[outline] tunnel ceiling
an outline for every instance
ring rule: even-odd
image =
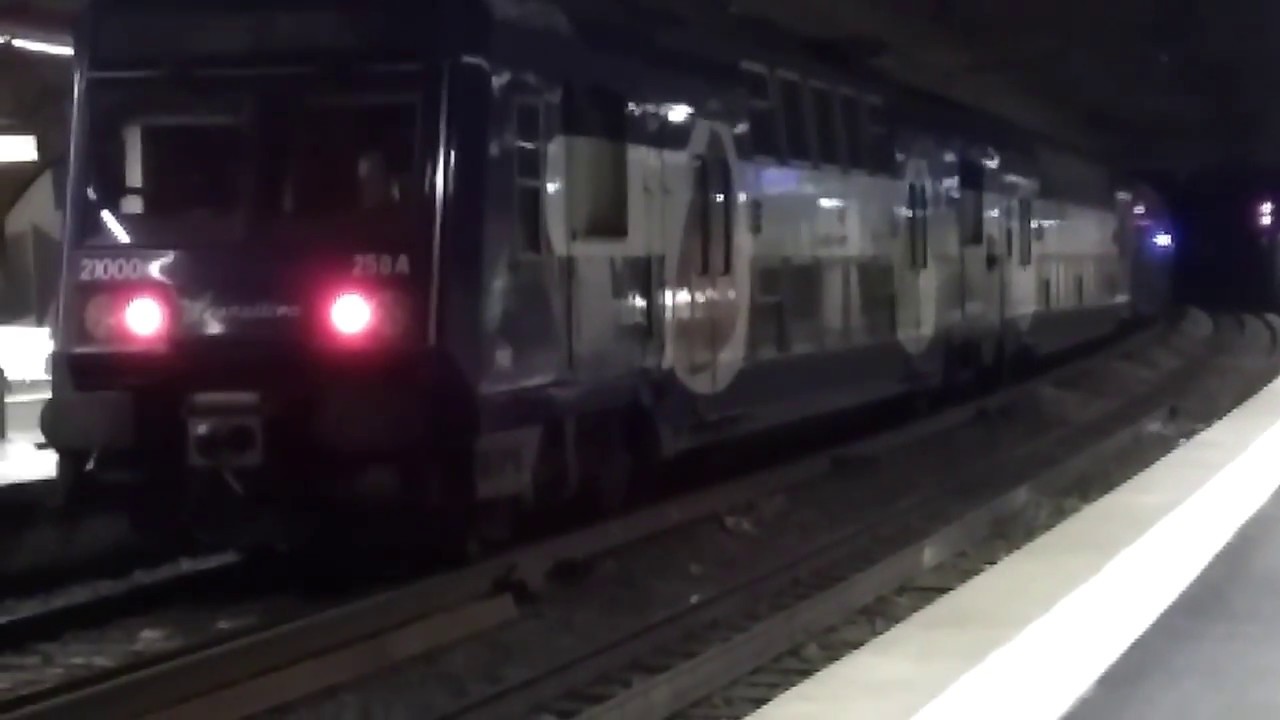
[[[1272,40],[1280,22],[1280,4],[1229,0],[799,0],[596,0],[591,4],[614,3],[625,8],[655,8],[671,13],[704,17],[725,11],[769,20],[830,43],[849,47],[852,53],[913,84],[971,103],[981,104],[1039,129],[1087,144],[1137,170],[1193,168],[1213,163],[1251,161],[1280,168],[1280,104],[1269,90],[1269,72],[1280,63],[1280,47]],[[64,135],[69,82],[67,61],[0,48],[0,128],[38,130],[54,148]],[[65,35],[82,0],[0,0],[0,34]],[[0,209],[32,168],[0,168]]]
[[[1061,133],[1097,137],[1100,148],[1134,168],[1176,168],[1261,159],[1264,164],[1280,164],[1279,106],[1264,89],[1267,74],[1280,60],[1273,37],[1280,15],[1280,4],[1211,0],[872,0],[732,0],[741,12],[769,14],[808,33],[881,38],[889,48],[875,63],[939,92],[1002,108],[1005,113]]]

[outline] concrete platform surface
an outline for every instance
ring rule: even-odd
[[[41,410],[48,397],[47,393],[32,393],[10,395],[6,399],[2,408],[5,414],[6,430],[5,439],[14,440],[29,443],[40,443],[43,439],[39,426],[39,418]]]
[[[6,486],[23,485],[53,478],[56,470],[56,454],[51,450],[37,448],[33,443],[10,440],[0,441],[0,493]]]
[[[1204,581],[1231,576],[1215,589],[1193,591],[1184,602],[1191,609],[1170,614],[1169,628],[1152,634],[1075,710],[1080,718],[1163,717],[1280,718],[1280,612],[1264,610],[1280,588],[1280,510],[1267,505],[1280,482],[1280,381],[1276,381],[1218,422],[1104,498],[1086,508],[998,564],[749,716],[755,720],[837,720],[841,718],[959,720],[974,718],[1022,720],[1063,717],[1188,588],[1239,530],[1265,505],[1261,529],[1246,533]],[[1192,697],[1208,682],[1240,695],[1230,700],[1192,702]],[[1196,643],[1198,658],[1181,658]],[[1199,613],[1218,614],[1213,620],[1201,621]]]
[[[1069,717],[1073,720],[1109,720],[1113,718],[1179,720],[1229,718],[1233,720],[1276,720],[1280,715],[1280,613],[1276,612],[1280,595],[1280,499],[1273,497],[1223,550],[1185,592],[1084,696]]]

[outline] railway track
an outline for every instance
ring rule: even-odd
[[[427,692],[454,685],[414,708],[413,717],[523,717],[530,712],[559,716],[660,717],[676,712],[784,650],[798,632],[817,632],[813,602],[855,577],[853,599],[888,591],[890,579],[935,563],[979,537],[992,518],[1014,514],[1031,502],[1027,474],[1078,448],[1095,446],[1102,427],[1113,446],[1153,413],[1176,387],[1245,338],[1275,332],[1257,321],[1216,323],[1210,344],[1206,324],[1192,320],[1164,337],[1149,333],[1045,377],[877,438],[642,511],[625,518],[504,555],[463,570],[353,601],[281,604],[236,626],[220,616],[198,642],[185,638],[60,681],[12,692],[11,656],[0,656],[0,711],[14,717],[232,717],[285,706],[273,714],[300,716],[350,700],[352,692],[380,693],[389,689],[363,685],[289,707],[291,701],[415,658],[417,684]],[[511,669],[494,669],[493,653],[518,653],[567,613],[605,622],[607,632],[586,622],[561,643],[543,644],[540,662],[510,662]],[[705,560],[681,565],[693,582],[670,582],[666,594],[638,584],[671,571],[653,564],[702,536]],[[985,453],[985,482],[955,471],[958,456]],[[740,640],[753,627],[792,627],[768,642]],[[641,567],[629,583],[610,576],[609,563]],[[942,526],[952,533],[918,548],[909,543]],[[723,668],[714,682],[705,675],[708,663]],[[675,698],[660,709],[651,703],[659,697]],[[827,603],[849,608],[849,595]]]
[[[1000,478],[968,486],[977,492],[969,509],[920,502],[893,520],[881,518],[868,525],[864,535],[843,543],[843,553],[815,553],[789,573],[791,583],[753,593],[756,604],[736,622],[723,620],[703,633],[687,626],[675,645],[649,651],[625,670],[576,689],[544,706],[539,718],[679,718],[683,720],[728,720],[744,717],[811,674],[837,660],[960,584],[1121,482],[1255,391],[1260,378],[1237,374],[1250,364],[1214,356],[1186,366],[1138,396],[1115,403],[1093,422],[1045,438],[1042,444],[988,466]],[[1232,380],[1227,390],[1185,385],[1189,374]],[[1267,362],[1260,376],[1272,378],[1279,367],[1274,336],[1265,337]],[[662,657],[675,659],[668,665],[657,665]],[[1103,469],[1109,460],[1122,467]],[[885,558],[886,547],[897,551]]]
[[[903,582],[981,541],[995,524],[1034,507],[1036,498],[1059,491],[1104,456],[1135,441],[1152,422],[1166,418],[1168,395],[1205,367],[1214,355],[1191,356],[1181,365],[1157,354],[1150,358],[1173,371],[1153,378],[1142,392],[1110,395],[1118,386],[1136,380],[1130,360],[1121,360],[1119,377],[1100,367],[1059,378],[1057,386],[1041,387],[1073,421],[1053,429],[1025,407],[1010,407],[1004,428],[1020,424],[1024,433],[1013,452],[987,454],[984,462],[967,472],[955,469],[955,456],[944,451],[932,461],[892,468],[889,474],[910,474],[927,488],[849,518],[798,553],[744,580],[621,639],[531,680],[424,718],[663,718],[677,714],[715,689],[748,675],[721,709],[731,709],[769,698],[836,657],[830,652],[811,657],[808,668],[795,663],[771,666],[769,661]],[[1066,404],[1061,396],[1084,388],[1098,388]],[[1220,340],[1227,342],[1240,328],[1224,326]],[[1255,334],[1270,352],[1274,340]],[[956,443],[962,447],[976,439],[971,436]],[[364,694],[376,698],[384,692],[368,690]],[[307,711],[289,717],[313,717]]]
[[[91,625],[127,611],[135,612],[144,604],[160,602],[181,593],[196,593],[221,583],[239,567],[240,558],[230,552],[210,556],[188,558],[154,567],[140,568],[124,576],[69,583],[57,590],[0,601],[0,634],[10,646],[52,638],[81,626]]]

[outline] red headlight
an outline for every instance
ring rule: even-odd
[[[89,300],[85,307],[85,326],[92,339],[102,343],[151,346],[165,340],[170,330],[170,306],[157,293],[145,292],[104,293],[96,295]]]
[[[374,305],[360,293],[352,292],[346,292],[337,296],[330,307],[329,314],[330,323],[334,330],[341,335],[349,337],[361,335],[367,332],[374,324]]]
[[[157,338],[163,334],[167,325],[167,315],[164,305],[155,298],[148,295],[139,295],[128,300],[123,311],[124,326],[129,333],[139,339],[147,340]]]
[[[361,289],[346,288],[328,297],[325,329],[332,340],[337,340],[343,347],[376,348],[403,340],[410,329],[412,315],[411,302],[400,293],[393,290]]]

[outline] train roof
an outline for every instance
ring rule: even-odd
[[[847,87],[886,100],[891,113],[911,126],[928,117],[931,131],[957,134],[978,143],[986,141],[1028,156],[1036,155],[1036,146],[1043,145],[1103,164],[1102,160],[1077,144],[1021,125],[976,104],[964,103],[910,86],[874,67],[869,61],[879,44],[860,40],[830,41],[803,37],[768,20],[748,17],[704,5],[691,12],[662,11],[637,0],[485,0],[499,21],[522,23],[525,18],[555,17],[556,32],[602,54],[636,54],[666,65],[684,65],[707,73],[736,72],[743,61],[796,72],[825,83]],[[543,29],[549,25],[545,19],[537,19]]]
[[[355,55],[372,61],[428,58],[450,36],[443,32],[437,14],[443,0],[396,2],[387,0],[187,0],[179,4],[169,0],[92,0],[76,29],[76,47],[94,70],[141,70],[210,62],[241,64],[286,61],[346,59]],[[479,18],[483,11],[472,4],[472,11],[455,17],[458,22]]]
[[[885,99],[891,116],[907,127],[923,124],[932,133],[962,137],[974,144],[988,143],[1033,159],[1042,145],[1103,165],[1107,163],[1075,144],[1026,127],[975,104],[963,103],[906,85],[873,67],[868,59],[876,44],[857,41],[834,42],[806,38],[768,21],[741,16],[721,7],[695,3],[680,12],[659,9],[641,0],[275,0],[188,0],[177,7],[171,0],[93,0],[88,22],[107,16],[130,18],[114,32],[95,33],[89,49],[113,61],[143,63],[153,58],[205,56],[234,57],[274,43],[343,51],[373,46],[403,56],[421,53],[440,42],[457,42],[466,32],[438,31],[440,17],[455,25],[471,22],[478,32],[488,22],[559,37],[566,56],[577,50],[596,55],[631,58],[645,64],[688,74],[689,82],[715,83],[736,76],[743,61],[794,71],[817,80]],[[289,20],[267,21],[275,13],[293,13]]]

